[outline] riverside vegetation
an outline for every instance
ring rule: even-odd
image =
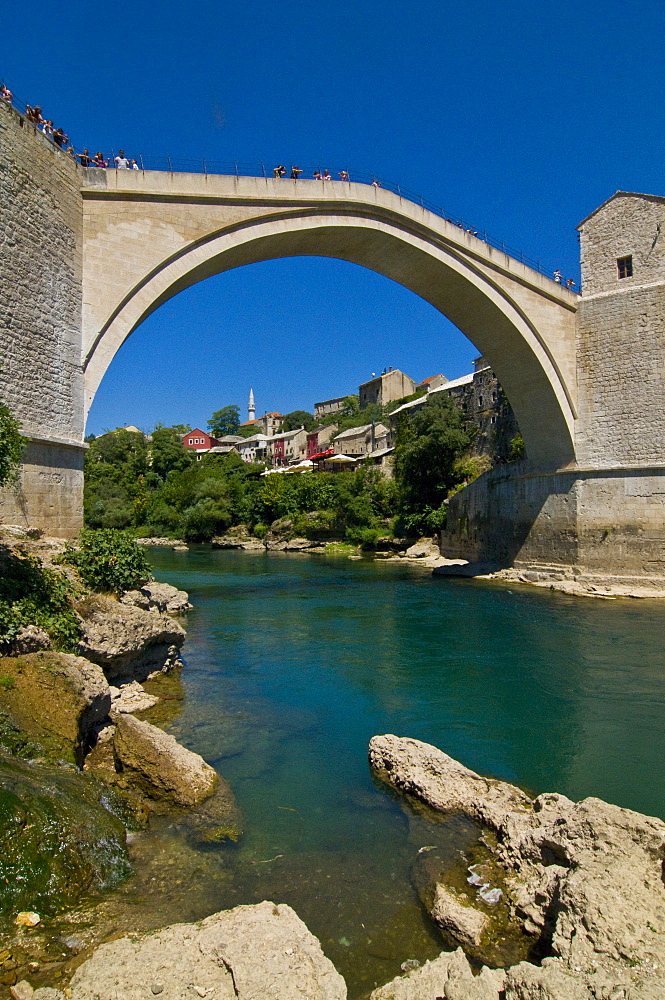
[[[85,465],[85,522],[91,528],[124,528],[138,535],[176,538],[204,543],[236,526],[243,525],[257,538],[264,538],[274,520],[291,519],[294,534],[309,539],[339,539],[371,549],[382,534],[416,536],[436,533],[445,523],[447,497],[488,467],[488,461],[472,454],[473,435],[456,403],[440,395],[416,413],[400,419],[395,452],[394,479],[388,479],[373,465],[363,465],[355,472],[260,477],[263,466],[243,463],[237,454],[203,456],[200,461],[180,445],[181,428],[158,427],[148,440],[143,434],[120,429],[90,440]],[[342,423],[352,427],[383,416],[380,406],[347,416]]]

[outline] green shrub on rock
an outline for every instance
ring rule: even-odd
[[[13,552],[6,546],[0,546],[0,649],[7,649],[25,626],[35,626],[48,634],[55,649],[66,652],[74,650],[80,636],[80,628],[71,606],[71,599],[74,595],[74,587],[62,572],[44,567],[35,556]]]
[[[152,578],[151,568],[146,552],[129,533],[112,529],[82,530],[78,548],[69,543],[62,557],[62,561],[76,567],[81,578],[87,586],[96,591],[112,591],[119,593],[136,588]]]

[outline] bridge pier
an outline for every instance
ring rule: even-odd
[[[448,558],[460,558],[501,568],[511,567],[553,575],[630,582],[662,589],[665,578],[665,470],[656,468],[616,469],[571,469],[553,473],[533,472],[526,461],[495,467],[450,499],[447,527],[441,537],[441,553]]]

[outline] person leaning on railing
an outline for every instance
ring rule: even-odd
[[[4,83],[0,85],[0,100],[11,105],[13,100],[13,94],[9,89]]]

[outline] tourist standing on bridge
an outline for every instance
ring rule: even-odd
[[[329,181],[333,179],[330,173],[327,169],[324,169],[323,175],[322,179],[325,181]]]
[[[349,181],[349,175],[347,171],[345,170],[341,170],[338,175],[342,181]]]
[[[290,178],[297,180],[301,173],[302,173],[302,169],[295,165],[293,165],[291,169]]]
[[[0,85],[0,100],[1,100],[11,105],[13,98],[13,94],[4,83]]]
[[[32,123],[39,126],[43,120],[40,106],[31,107],[30,105],[26,105],[26,118]]]
[[[83,153],[79,155],[79,159],[81,166],[86,167],[90,167],[92,164],[92,159],[87,148],[84,148]]]
[[[273,174],[274,178],[281,178],[285,176],[286,172],[286,168],[281,164],[274,168],[273,169]]]
[[[135,158],[130,161],[130,168],[133,170],[139,170],[139,167],[137,162]]]
[[[321,180],[322,176],[319,170],[318,169],[314,171],[313,176],[314,179]]]
[[[53,120],[44,120],[43,118],[40,127],[40,131],[48,138],[52,138],[54,131]]]
[[[562,272],[558,269],[553,272],[553,277],[556,283],[561,284],[563,279]]]
[[[109,163],[105,160],[102,152],[98,151],[95,155],[93,161],[92,166],[102,168],[107,168]]]
[[[115,156],[114,161],[116,169],[130,169],[130,163],[129,158],[125,157],[124,150],[120,148],[118,155]]]

